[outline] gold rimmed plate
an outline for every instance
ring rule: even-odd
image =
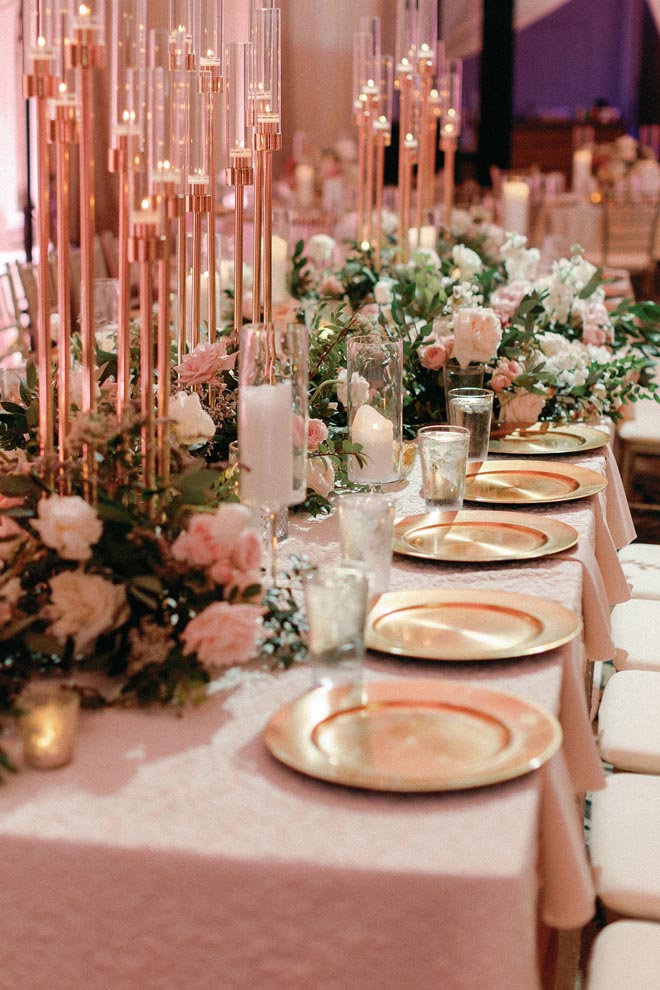
[[[515,456],[528,455],[551,455],[574,454],[599,448],[608,444],[609,436],[603,431],[584,424],[569,424],[536,423],[529,425],[506,424],[494,427],[491,433],[488,452],[498,454],[510,454]]]
[[[464,500],[492,504],[524,505],[565,501],[587,497],[604,489],[607,484],[606,478],[594,471],[573,464],[541,461],[517,460],[485,461],[476,469],[468,464]]]
[[[463,510],[425,513],[402,518],[395,523],[393,548],[398,554],[439,561],[461,563],[488,563],[536,558],[560,552],[575,545],[578,540],[578,532],[571,526],[558,520],[516,511]]]
[[[318,688],[284,706],[271,719],[263,732],[266,746],[279,761],[301,773],[333,783],[370,790],[408,793],[447,791],[486,786],[519,777],[543,765],[557,751],[562,739],[561,727],[551,712],[515,696],[461,682],[420,679],[388,682],[366,682],[358,687]]]
[[[513,592],[472,588],[449,589],[438,588],[385,593],[381,595],[367,619],[366,645],[373,650],[409,658],[444,661],[487,661],[523,657],[551,650],[573,639],[581,630],[581,619],[572,611],[556,602]]]

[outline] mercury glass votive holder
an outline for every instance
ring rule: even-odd
[[[77,732],[80,698],[76,691],[59,687],[33,687],[24,691],[19,700],[19,729],[25,761],[31,766],[38,769],[51,769],[68,764],[72,759]]]

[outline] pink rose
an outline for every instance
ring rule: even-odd
[[[307,426],[307,449],[310,453],[316,451],[321,443],[327,439],[328,435],[328,428],[324,422],[319,419],[309,419]]]
[[[199,662],[207,668],[227,667],[245,662],[255,654],[261,633],[262,625],[262,610],[260,606],[247,604],[239,604],[231,605],[226,602],[216,602],[208,606],[190,621],[181,634],[181,639],[184,645],[184,654],[196,653]]]
[[[319,295],[322,297],[334,297],[341,298],[344,293],[344,287],[338,276],[331,274],[326,274],[321,280],[319,286]]]
[[[92,555],[91,546],[100,540],[104,528],[95,510],[79,496],[61,496],[55,494],[39,501],[37,508],[39,518],[32,521],[32,525],[39,533],[44,544],[55,550],[64,560],[87,561]]]
[[[422,344],[418,349],[418,354],[421,365],[429,370],[438,371],[443,367],[452,355],[454,346],[454,339],[452,335],[435,339],[430,344]]]
[[[222,385],[219,375],[223,372],[234,369],[238,353],[227,355],[227,339],[222,339],[214,343],[201,343],[193,351],[186,355],[176,369],[178,373],[180,386],[191,387],[203,384],[209,384]]]
[[[500,319],[492,309],[479,307],[467,307],[459,310],[454,316],[453,322],[454,336],[454,351],[453,355],[463,369],[471,362],[486,362],[490,360],[496,355],[502,336],[502,327]]]
[[[174,559],[207,570],[211,579],[224,587],[225,596],[235,589],[242,591],[249,586],[260,583],[261,547],[260,537],[252,525],[252,517],[249,509],[239,504],[228,503],[220,506],[215,513],[198,513],[191,518],[187,530],[180,533],[172,545],[172,555]]]
[[[525,296],[532,289],[528,282],[521,281],[514,281],[499,287],[492,294],[490,298],[490,306],[504,324],[508,324],[513,314],[517,309]]]
[[[50,621],[49,631],[63,644],[69,637],[73,637],[76,654],[87,655],[92,652],[98,636],[117,628],[129,618],[130,613],[124,585],[114,584],[95,574],[88,574],[80,569],[73,571],[62,571],[50,579],[51,601],[44,609],[44,614]]]
[[[510,386],[518,375],[523,374],[523,367],[518,361],[509,359],[500,359],[497,364],[490,382],[491,389],[496,392],[501,392]]]
[[[608,345],[613,342],[613,329],[609,319],[609,313],[604,303],[599,301],[588,301],[584,307],[582,313],[583,332],[582,343],[598,346]]]
[[[510,398],[504,397],[500,398],[501,407],[499,421],[503,423],[535,423],[538,419],[546,401],[544,396],[525,391],[516,391]]]

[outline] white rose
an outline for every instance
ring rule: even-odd
[[[331,461],[324,457],[309,457],[307,465],[307,487],[311,489],[325,498],[327,498],[334,487],[335,479],[335,470]]]
[[[502,336],[502,327],[500,319],[492,309],[476,307],[466,307],[455,314],[453,323],[454,333],[454,346],[453,355],[461,367],[466,367],[471,361],[486,362],[490,360],[496,355]]]
[[[393,300],[393,288],[395,284],[394,280],[388,277],[384,277],[379,280],[374,287],[374,294],[375,302],[381,305],[390,305]]]
[[[100,540],[103,529],[102,523],[94,509],[79,496],[61,496],[54,494],[48,498],[40,500],[37,507],[38,519],[33,520],[32,524],[39,533],[44,544],[55,550],[64,560],[87,561],[92,555],[91,546]]]
[[[170,405],[170,416],[177,441],[186,447],[206,442],[214,437],[215,431],[215,425],[211,417],[202,407],[200,397],[196,392],[190,393],[181,391],[172,398]]]
[[[351,402],[355,405],[361,405],[367,401],[369,393],[369,383],[355,371],[351,378]],[[340,369],[338,376],[338,382],[336,390],[338,399],[344,407],[348,407],[347,369]]]
[[[125,586],[113,584],[98,575],[88,574],[81,570],[60,572],[50,579],[51,601],[44,610],[45,617],[50,620],[49,631],[63,644],[69,637],[73,637],[76,654],[89,654],[93,649],[99,635],[106,633],[120,626],[128,619],[130,612],[126,599]]]
[[[398,218],[396,214],[391,211],[385,210],[381,210],[381,229],[384,236],[393,236],[396,232],[398,224]]]
[[[468,279],[482,271],[483,267],[481,259],[477,253],[464,245],[458,244],[452,248],[452,260],[459,272],[459,278],[462,280]]]
[[[331,263],[336,246],[336,242],[333,238],[326,234],[315,234],[309,238],[306,244],[306,252],[307,256],[313,263],[319,267],[326,267]]]

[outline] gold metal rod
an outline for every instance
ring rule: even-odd
[[[234,319],[233,323],[234,331],[238,336],[243,320],[243,245],[244,217],[244,186],[236,184],[235,190],[234,235]]]
[[[365,195],[365,240],[371,244],[372,237],[373,215],[374,195],[375,143],[374,122],[376,110],[375,100],[371,99],[368,105],[368,109],[365,115],[366,137],[366,172]]]
[[[154,429],[154,407],[153,394],[154,370],[152,316],[153,294],[153,277],[150,260],[140,260],[139,265],[140,305],[140,388],[141,438],[142,476],[145,488],[153,489],[155,485]]]
[[[366,173],[366,162],[367,148],[365,111],[361,108],[357,114],[358,136],[358,187],[356,239],[359,245],[364,240],[365,232],[365,195]]]
[[[425,184],[428,169],[427,162],[429,155],[427,122],[430,109],[430,99],[431,77],[427,71],[422,71],[420,86],[420,116],[419,139],[419,150],[417,170],[416,209],[417,244],[421,243],[421,229],[423,225],[425,201],[426,197]]]
[[[437,123],[437,119],[432,107],[428,116],[427,133],[428,149],[429,149],[426,161],[427,172],[424,185],[425,191],[425,208],[429,211],[433,209],[435,198],[435,158]]]
[[[215,342],[217,338],[216,271],[215,242],[215,194],[214,169],[215,151],[214,100],[213,93],[210,89],[207,95],[208,103],[208,134],[209,156],[211,164],[211,180],[209,184],[209,203],[207,217],[207,231],[208,295],[208,342]]]
[[[252,318],[254,323],[260,322],[261,318],[262,259],[263,209],[263,180],[265,151],[257,150],[254,156],[254,196],[253,255]],[[235,193],[238,201],[238,186]],[[243,200],[243,193],[241,189],[241,200]],[[244,206],[241,202],[241,212]],[[235,289],[235,299],[237,298]]]
[[[82,64],[79,69],[80,115],[79,167],[80,177],[80,242],[81,276],[80,296],[81,302],[80,325],[82,344],[82,411],[86,414],[94,413],[95,407],[95,342],[93,312],[94,257],[93,242],[95,227],[94,162],[93,135],[93,71],[90,65]],[[93,504],[97,497],[97,478],[94,448],[92,444],[86,443],[83,448],[83,489],[86,500]]]
[[[400,122],[399,145],[398,186],[398,203],[399,255],[402,260],[407,260],[408,254],[408,243],[407,236],[410,207],[408,203],[407,214],[405,203],[406,194],[408,151],[406,145],[410,122],[410,102],[412,94],[412,76],[405,71],[400,77],[399,83],[400,91]]]
[[[444,153],[444,170],[443,172],[444,182],[443,186],[444,190],[444,220],[446,229],[450,229],[453,208],[454,192],[454,177],[455,163],[456,141],[454,138],[444,138],[441,143],[441,148]]]
[[[65,471],[65,466],[68,456],[68,447],[70,424],[70,373],[71,327],[70,227],[69,218],[70,196],[70,144],[65,140],[56,140],[56,193],[57,215],[57,248],[58,260],[57,275],[58,309],[58,450],[59,473],[58,486],[60,494],[66,494],[69,489]]]
[[[130,277],[130,265],[128,257],[129,205],[129,183],[128,164],[125,151],[120,150],[118,174],[119,186],[118,223],[118,265],[119,299],[117,353],[117,416],[119,425],[123,425],[130,399],[130,294],[131,290]]]
[[[157,348],[158,396],[157,452],[158,462],[158,474],[162,484],[168,484],[170,475],[170,456],[169,433],[171,349],[169,292],[170,276],[170,226],[168,222],[166,235],[163,239],[161,256],[158,262],[158,315]]]
[[[50,318],[50,284],[48,251],[50,228],[49,190],[50,160],[48,140],[48,114],[46,97],[39,95],[36,100],[37,138],[38,225],[39,258],[37,271],[38,279],[38,298],[36,340],[38,375],[38,414],[40,455],[50,457],[54,451],[54,421],[52,367],[52,352]]]
[[[402,194],[403,214],[404,218],[410,218],[412,192],[413,154],[411,149],[406,147],[404,150],[404,178]],[[408,219],[405,219],[403,227],[401,231],[401,241],[403,253],[403,260],[407,262],[409,255],[409,226]]]
[[[384,170],[386,139],[386,134],[382,132],[378,132],[376,136],[376,179],[375,202],[375,231],[374,236],[375,258],[376,268],[380,269],[382,249],[382,212],[384,177]]]
[[[267,150],[264,154],[264,200],[263,223],[263,291],[264,322],[268,323],[272,322],[272,153]]]
[[[177,353],[177,360],[180,364],[185,354],[186,346],[186,309],[187,303],[186,294],[186,218],[185,213],[177,218],[177,324],[176,331]]]
[[[192,351],[199,344],[200,336],[201,304],[201,259],[202,237],[202,221],[201,212],[194,210],[192,217],[192,310],[190,344]]]

